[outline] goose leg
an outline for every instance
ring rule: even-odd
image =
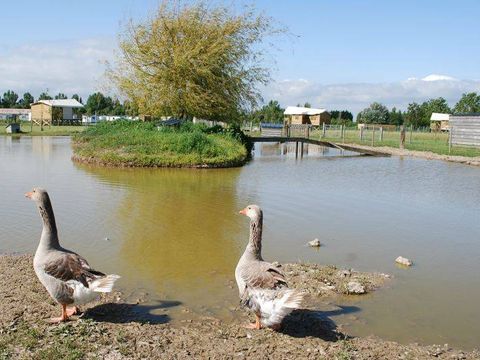
[[[71,308],[67,308],[66,311],[68,317],[72,316],[73,315],[79,314],[80,313],[80,309],[76,306],[75,306]]]
[[[51,323],[57,323],[64,322],[68,320],[68,317],[66,308],[66,304],[61,304],[62,308],[62,314],[60,317],[52,318],[48,321]]]
[[[255,323],[251,323],[244,326],[245,328],[250,329],[254,329],[258,330],[261,329],[260,317],[256,314],[255,313],[256,319]]]

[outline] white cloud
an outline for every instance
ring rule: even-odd
[[[74,41],[54,42],[46,42],[23,45],[0,52],[0,91],[11,89],[20,94],[27,91],[31,92],[35,97],[47,89],[51,95],[63,92],[70,96],[75,93],[85,96],[102,87],[102,79],[105,68],[104,62],[112,59],[115,45],[113,39],[107,38],[99,38]]]
[[[278,99],[283,106],[294,105],[308,101],[315,107],[325,107],[329,109],[347,109],[356,113],[375,101],[383,103],[390,108],[394,106],[398,109],[406,109],[410,101],[422,102],[430,98],[443,97],[453,106],[464,92],[476,91],[480,93],[480,80],[459,80],[449,76],[433,74],[420,79],[410,78],[404,81],[387,83],[362,83],[322,84],[303,79],[278,81],[273,83],[264,90],[265,100]]]

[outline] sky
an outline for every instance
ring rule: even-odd
[[[239,8],[243,4],[254,3],[256,8],[275,19],[278,24],[288,28],[288,35],[273,40],[273,46],[267,57],[272,68],[272,83],[261,89],[265,101],[276,99],[284,106],[307,102],[313,106],[331,109],[347,109],[356,113],[374,101],[404,110],[413,101],[420,102],[433,97],[443,96],[453,106],[463,92],[480,91],[480,21],[480,0],[385,0],[263,0],[259,1],[231,0],[225,4]],[[70,96],[75,92],[85,97],[95,91],[112,91],[104,76],[105,62],[113,60],[117,45],[117,34],[130,18],[139,21],[149,16],[158,5],[158,0],[103,0],[63,1],[57,0],[35,1],[18,0],[3,2],[0,8],[3,29],[0,38],[0,94],[9,89],[21,94],[29,90],[35,97],[47,90],[52,94],[63,92]]]

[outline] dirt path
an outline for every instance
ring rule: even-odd
[[[59,325],[50,325],[44,319],[57,314],[59,307],[53,303],[33,273],[31,256],[0,256],[0,359],[96,359],[100,358],[109,359],[183,359],[187,358],[202,359],[320,359],[417,359],[428,358],[457,359],[480,359],[480,353],[453,350],[445,346],[402,345],[377,338],[351,338],[337,330],[334,323],[320,312],[310,309],[295,312],[286,320],[282,331],[277,333],[270,330],[253,331],[242,328],[240,323],[225,323],[216,318],[206,317],[174,324],[168,315],[158,316],[155,321],[143,318],[137,310],[141,305],[125,303],[120,293],[111,294],[98,303],[90,305],[81,318]],[[357,281],[369,292],[388,281],[388,276],[344,271],[335,268],[310,265],[291,264],[284,267],[292,285],[307,292],[311,298],[322,296],[333,296],[346,291],[348,282]],[[247,321],[249,317],[245,313],[240,321]]]
[[[403,149],[388,147],[385,146],[381,147],[375,147],[363,145],[353,144],[357,147],[366,150],[378,151],[386,153],[391,155],[398,156],[409,156],[427,159],[430,160],[440,160],[459,163],[476,166],[480,166],[480,157],[470,157],[460,156],[446,155],[442,155],[427,151],[418,151]],[[348,143],[344,145],[352,145]],[[342,145],[340,142],[338,145]]]

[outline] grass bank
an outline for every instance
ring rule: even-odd
[[[480,157],[480,148],[455,146],[449,149],[448,138],[448,133],[423,132],[417,131],[407,131],[405,141],[405,149],[415,151],[431,152],[435,154],[444,155],[470,157]],[[345,132],[344,142],[342,138],[340,130],[327,130],[324,137],[322,131],[318,130],[311,133],[311,137],[334,142],[340,142],[379,147],[384,147],[399,148],[400,144],[400,131],[384,131],[382,139],[378,129],[374,132],[371,130],[364,130],[361,139],[359,129],[347,129]]]
[[[94,163],[108,166],[143,167],[228,167],[239,166],[245,163],[249,154],[245,137],[240,130],[224,130],[220,128],[208,128],[190,123],[185,123],[178,128],[168,127],[163,127],[158,130],[154,124],[150,123],[122,121],[98,123],[73,137],[74,154],[73,159],[80,162]]]
[[[38,125],[31,126],[31,123],[27,121],[21,121],[20,124],[21,133],[13,134],[6,134],[6,126],[11,122],[4,121],[0,121],[0,135],[13,136],[20,136],[24,135],[31,136],[69,136],[77,134],[85,130],[85,126],[46,126],[43,127],[43,131]]]

